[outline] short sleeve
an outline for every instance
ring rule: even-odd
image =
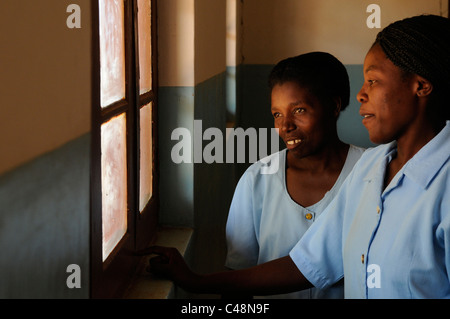
[[[253,210],[254,210],[253,199],[253,187],[251,187],[251,178],[250,174],[244,173],[237,185],[230,207],[226,228],[227,252],[227,256],[225,266],[232,269],[239,269],[251,267],[257,264],[259,252],[259,247],[256,234]]]
[[[343,184],[340,191],[323,212],[321,217],[311,226],[302,238],[294,247],[290,252],[289,255],[298,268],[307,279],[316,287],[320,289],[324,289],[329,287],[344,277],[342,252],[343,238],[343,228],[346,197],[346,186],[350,180],[347,179]]]

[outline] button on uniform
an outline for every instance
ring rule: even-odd
[[[305,217],[307,220],[311,220],[313,217],[314,216],[310,213],[307,213],[305,216]]]
[[[376,211],[377,209],[377,214],[380,214],[381,210],[379,206],[377,206],[377,207]]]

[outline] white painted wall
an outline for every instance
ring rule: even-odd
[[[218,74],[225,72],[226,66],[226,0],[195,0],[195,84],[198,84]]]
[[[193,68],[194,64],[194,0],[165,0],[158,2],[158,48],[159,52],[158,59],[159,86],[194,86],[195,80],[195,76]]]
[[[90,128],[91,100],[91,31],[90,0],[75,1],[81,8],[81,29],[69,29],[65,23],[70,13],[66,12],[67,6],[74,2],[69,0],[48,0],[44,1],[26,0],[1,0],[0,5],[0,29],[1,35],[0,66],[1,71],[0,82],[0,145],[1,149],[0,166],[0,175],[89,132]]]
[[[159,85],[165,87],[191,87],[225,71],[226,65],[226,0],[165,0],[158,2],[158,31],[159,61]]]

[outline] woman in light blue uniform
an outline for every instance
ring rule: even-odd
[[[325,220],[310,233],[290,252],[290,256],[302,273],[314,286],[323,288],[345,276],[345,298],[450,298],[450,160],[450,131],[448,93],[450,86],[450,21],[446,18],[434,16],[419,16],[394,23],[381,32],[366,57],[364,64],[365,83],[356,97],[361,103],[360,113],[372,141],[383,145],[367,151],[356,166],[336,199],[324,213]]]
[[[276,64],[269,77],[269,85],[272,97],[271,110],[274,117],[275,127],[286,144],[287,148],[251,165],[243,175],[238,184],[230,207],[226,230],[228,252],[225,266],[231,269],[242,269],[286,256],[289,252],[318,217],[338,192],[343,182],[365,149],[342,143],[338,137],[336,123],[339,114],[349,103],[349,80],[344,66],[331,54],[320,52],[313,52],[284,60]],[[289,294],[269,296],[273,298],[344,298],[343,283],[341,282],[328,289],[320,290],[314,288]],[[275,174],[266,174],[264,168],[278,166]]]
[[[150,250],[165,256],[150,262],[154,272],[165,274],[187,289],[199,292],[233,292],[264,294],[284,293],[314,286],[323,290],[345,276],[345,298],[450,298],[450,109],[447,96],[450,89],[450,20],[439,16],[425,15],[405,19],[391,24],[379,33],[364,62],[364,84],[357,97],[361,104],[360,114],[373,142],[383,144],[365,152],[343,184],[339,193],[287,256],[253,267],[236,271],[204,275],[193,274],[185,265],[177,251],[158,248]]]

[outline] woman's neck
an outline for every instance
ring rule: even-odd
[[[408,161],[441,131],[445,125],[438,127],[428,122],[426,122],[417,128],[410,130],[397,139],[397,151],[395,156],[388,165],[385,176],[385,188],[393,178]]]
[[[302,170],[306,170],[312,172],[322,172],[331,169],[341,169],[343,164],[344,163],[348,153],[349,146],[337,138],[324,145],[315,153],[299,158],[288,152],[287,159],[287,168]]]

